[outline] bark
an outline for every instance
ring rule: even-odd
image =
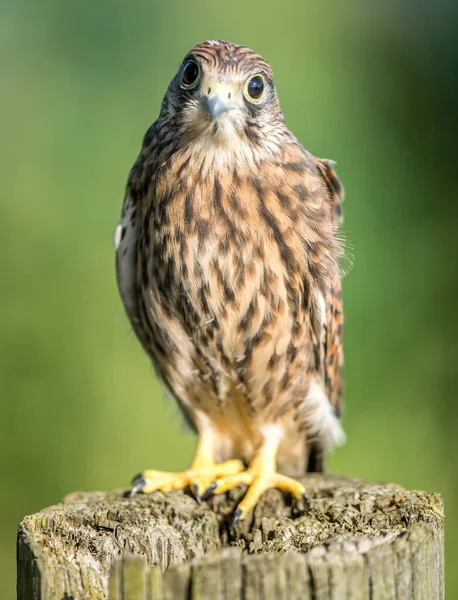
[[[301,506],[276,490],[266,492],[251,516],[231,530],[230,518],[244,491],[239,489],[199,505],[189,496],[180,492],[125,498],[122,491],[70,494],[62,503],[25,518],[20,525],[18,535],[18,598],[22,600],[107,599],[109,588],[112,600],[195,599],[309,598],[314,600],[409,599],[438,600],[444,598],[443,575],[444,546],[443,535],[443,502],[438,494],[405,490],[391,483],[375,483],[340,477],[309,475],[304,479],[310,498],[310,506]]]

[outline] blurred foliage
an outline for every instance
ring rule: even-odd
[[[147,126],[156,118],[163,92],[186,51],[201,39],[226,39],[253,47],[271,61],[287,123],[312,153],[338,160],[338,171],[346,187],[345,226],[355,262],[344,284],[346,316],[346,446],[331,456],[330,470],[365,478],[397,481],[405,487],[439,491],[444,495],[447,509],[447,564],[458,561],[457,418],[457,224],[456,163],[458,82],[457,5],[448,0],[326,3],[264,0],[263,4],[234,0],[231,4],[105,0],[0,0],[0,87],[1,275],[0,446],[2,485],[0,500],[0,575],[3,598],[14,598],[15,532],[23,515],[53,503],[72,490],[122,487],[142,468],[182,469],[189,463],[195,442],[172,403],[163,400],[163,393],[124,316],[115,285],[111,237],[119,215],[126,177]],[[458,597],[458,573],[448,568],[447,581],[449,597]]]

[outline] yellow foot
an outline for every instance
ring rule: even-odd
[[[223,477],[229,477],[233,476],[244,469],[243,463],[238,460],[230,460],[220,464],[205,461],[204,465],[200,460],[196,465],[196,461],[189,470],[182,472],[167,472],[152,470],[147,470],[135,476],[132,481],[133,485],[130,491],[130,496],[134,496],[137,492],[150,493],[159,490],[166,492],[174,490],[189,488],[193,491],[195,498],[199,503],[205,490],[212,486],[213,483]]]
[[[247,493],[236,509],[232,522],[233,527],[239,520],[243,520],[249,511],[256,505],[263,493],[269,489],[274,488],[290,493],[297,499],[303,499],[308,503],[308,497],[302,484],[295,479],[279,474],[273,470],[265,471],[259,461],[255,460],[248,470],[242,471],[233,475],[229,475],[215,482],[205,493],[202,499],[206,499],[211,493],[216,494],[221,494],[243,484],[248,486]]]

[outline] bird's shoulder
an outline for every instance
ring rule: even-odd
[[[296,179],[298,183],[306,183],[308,195],[321,196],[324,201],[332,207],[332,214],[339,223],[342,218],[342,204],[344,197],[344,189],[335,169],[335,161],[328,159],[318,157],[307,151],[295,137],[291,134],[291,142],[283,149],[283,153],[281,166],[288,171],[290,179]]]

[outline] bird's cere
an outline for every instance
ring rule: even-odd
[[[201,103],[211,120],[215,120],[228,111],[236,109],[237,107],[236,103],[237,91],[232,84],[227,84],[209,83],[207,91],[201,98]]]

